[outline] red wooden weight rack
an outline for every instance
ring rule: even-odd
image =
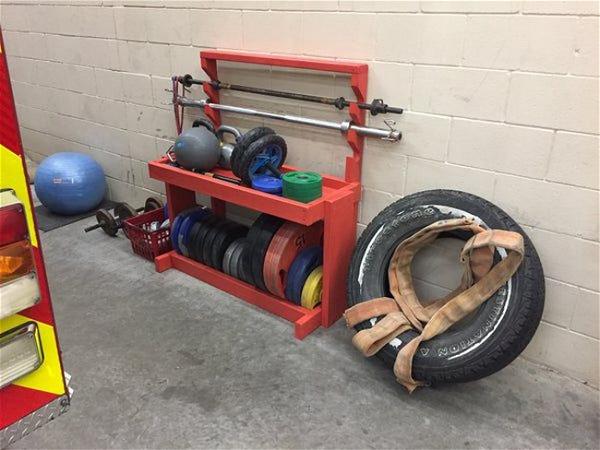
[[[307,204],[236,185],[169,165],[166,157],[149,163],[149,172],[151,177],[165,182],[170,217],[195,204],[195,192],[211,196],[211,207],[217,215],[224,216],[227,202],[305,225],[323,221],[324,231],[323,291],[321,304],[312,311],[258,289],[253,286],[177,253],[173,250],[155,258],[156,271],[161,272],[173,267],[188,274],[294,323],[296,338],[302,339],[320,326],[329,327],[340,318],[346,307],[346,275],[356,236],[357,210],[361,189],[361,166],[364,138],[353,131],[348,131],[346,137],[353,154],[346,158],[344,179],[323,174],[323,196]],[[354,62],[215,50],[200,52],[201,66],[212,80],[218,81],[218,61],[256,64],[349,74],[349,82],[358,102],[367,101],[368,64]],[[353,104],[348,108],[350,120],[357,125],[365,125],[365,112]],[[219,103],[219,92],[206,83],[203,88],[211,103]],[[221,122],[220,113],[206,106],[205,113],[217,127]],[[230,177],[234,176],[230,171],[217,168],[212,172]],[[293,167],[283,165],[282,172],[298,170]]]

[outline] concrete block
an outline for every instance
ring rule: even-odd
[[[222,48],[239,49],[242,47],[242,11],[195,10],[191,10],[190,13],[192,44],[197,46]]]
[[[34,77],[40,85],[68,90],[86,94],[96,94],[96,85],[94,75],[94,68],[86,66],[67,64],[57,62],[40,60],[35,62]]]
[[[412,109],[417,111],[480,119],[503,120],[505,104],[509,85],[509,75],[505,72],[474,69],[416,66],[413,72]]]
[[[362,175],[362,182],[365,187],[397,195],[403,195],[407,162],[406,156],[377,149],[370,148],[363,154]]]
[[[147,162],[154,159],[157,159],[159,155],[156,148],[155,137],[147,135],[138,132],[130,131],[128,133],[129,153],[132,158],[143,162]],[[160,155],[164,154],[166,149],[162,150]]]
[[[438,64],[445,65],[456,65],[460,63],[466,24],[466,16],[460,15],[443,15],[377,14],[375,59],[389,61]]]
[[[31,59],[7,55],[7,62],[12,82],[13,81],[18,81],[26,83],[35,84],[38,82],[35,71],[36,61]]]
[[[75,34],[85,36],[105,38],[115,38],[116,36],[114,12],[112,8],[89,6],[82,6],[75,8],[71,6],[60,7],[70,11],[66,14],[70,14],[74,11],[74,20]],[[58,22],[63,27],[69,16],[67,15],[65,19]]]
[[[45,89],[39,86],[13,81],[12,83],[13,95],[16,103],[33,108],[48,110],[48,106],[49,100],[45,94]]]
[[[518,73],[511,75],[510,89],[507,106],[506,120],[512,123],[538,126],[559,129],[592,133],[598,133],[598,80],[593,78],[573,77]]]
[[[2,23],[3,31],[22,31],[26,32],[33,31],[31,27],[29,19],[30,15],[31,7],[24,5],[18,5],[4,4],[0,9],[0,20]]]
[[[597,291],[599,287],[599,266],[598,253],[600,248],[597,242],[581,239],[571,236],[528,227],[523,227],[532,240],[539,254],[546,275],[556,280],[575,285],[591,290]]]
[[[380,140],[372,139],[368,139],[366,143],[368,149],[374,148],[387,152],[395,153],[440,161],[445,161],[450,131],[450,118],[446,117],[410,112],[405,112],[403,115],[396,118],[397,124],[397,128],[401,130],[404,137],[399,143],[395,144]],[[386,128],[383,117],[378,116],[376,120],[370,119],[370,124],[376,126]]]
[[[457,164],[542,179],[546,173],[548,161],[552,145],[553,131],[462,119],[453,119],[448,156],[448,161]]]
[[[299,54],[303,52],[302,44],[302,13],[290,12],[274,12],[252,11],[244,11],[242,16],[243,24],[243,30],[242,45],[244,49],[255,51]]]
[[[398,1],[376,0],[340,0],[339,5],[339,10],[361,12],[419,12],[419,1]]]
[[[102,167],[106,176],[117,179],[125,179],[127,175],[127,161],[119,155],[114,154],[95,148],[90,148],[88,154],[98,162]]]
[[[101,97],[117,100],[122,100],[124,97],[122,75],[122,73],[117,71],[95,68],[94,72],[96,84],[97,95]]]
[[[155,75],[170,76],[171,74],[169,46],[164,44],[145,43],[126,41],[119,41],[119,53],[120,69],[127,72],[138,73],[149,75]]]
[[[570,325],[572,330],[586,335],[598,339],[600,334],[599,332],[600,310],[600,293],[582,289],[581,289],[580,291]]]
[[[127,126],[130,131],[135,131],[165,139],[176,137],[176,132],[173,120],[172,112],[162,109],[146,106],[134,104],[127,104]]]
[[[335,89],[336,77],[330,73],[307,70],[284,68],[276,67],[272,66],[270,72],[264,75],[262,79],[267,78],[267,86],[273,89],[285,91],[306,92],[315,95],[332,97],[336,95]],[[262,76],[257,73],[255,69],[254,76]],[[263,85],[266,82],[262,81]]]
[[[385,92],[385,102],[392,106],[398,106],[406,109],[410,109],[411,90],[412,80],[412,66],[405,64],[400,64],[376,62],[369,62],[369,76],[368,91],[371,98],[381,98]]]
[[[546,293],[544,309],[542,319],[548,322],[564,328],[570,325],[574,310],[580,295],[580,291],[577,286],[566,284],[562,282],[547,278],[545,283],[546,289]]]
[[[482,197],[489,200],[493,198],[494,186],[494,177],[492,173],[480,170],[433,161],[410,157],[408,157],[408,164],[405,193],[406,195],[420,191],[432,189],[453,189],[465,191]]]
[[[452,13],[467,13],[471,14],[482,13],[514,13],[519,12],[520,2],[516,1],[508,1],[504,0],[498,1],[428,1],[420,1],[421,11],[425,12]]]
[[[200,65],[200,49],[196,47],[173,45],[169,45],[170,53],[170,57],[171,69],[173,74],[185,74],[190,73],[196,78],[201,79],[206,76]]]
[[[559,370],[597,387],[599,383],[597,358],[599,350],[599,340],[582,335],[542,322],[539,327],[532,341],[523,353],[524,357],[533,361],[551,366]]]
[[[170,110],[168,111],[173,111],[173,107],[171,103],[172,95],[171,93],[166,91],[172,89],[172,82],[170,78],[165,77],[153,76],[151,80],[152,88],[152,94],[150,98],[150,103],[155,107]]]
[[[153,105],[153,98],[152,81],[150,75],[131,73],[121,73],[123,88],[123,100],[127,102],[149,105]]]
[[[567,73],[571,65],[575,48],[575,36],[577,17],[550,17],[510,15],[469,16],[466,37],[464,42],[463,65],[474,67],[501,69],[518,69],[522,70],[555,73]]]
[[[579,19],[575,39],[575,47],[573,53],[573,61],[571,65],[570,73],[575,75],[598,76],[599,72],[599,44],[600,40],[599,31],[600,26],[598,17],[585,17]]]
[[[564,0],[562,1],[548,0],[546,1],[529,1],[523,2],[522,11],[525,14],[535,14],[582,15],[598,15],[599,7],[598,2],[590,0],[589,1],[575,0]]]
[[[38,131],[48,133],[55,130],[50,125],[52,117],[55,114],[43,110],[26,106],[16,102],[17,117],[21,128],[27,128]]]
[[[4,43],[7,55],[30,58],[41,59],[46,59],[48,54],[46,38],[43,34],[37,33],[28,33],[13,31],[3,31],[3,35]]]
[[[584,187],[597,190],[599,187],[599,175],[598,171],[599,163],[600,138],[596,136],[564,132],[559,131],[556,134],[547,172],[546,179],[553,181]]]
[[[369,59],[373,55],[375,43],[375,29],[376,23],[374,14],[343,13],[307,12],[302,15],[302,47],[305,54],[320,56],[326,56],[342,58]],[[348,37],[352,30],[361,30],[352,34],[351,42]]]
[[[497,174],[496,179],[495,200],[497,204],[510,214],[520,223],[531,226],[588,239],[598,239],[598,206],[599,196],[597,191],[586,190],[565,185],[507,175]]]
[[[136,186],[151,190],[152,191],[158,192],[164,195],[165,193],[165,187],[163,182],[150,178],[148,172],[148,168],[147,163],[134,160],[131,161],[132,178],[130,182]]]
[[[119,53],[117,47],[117,41],[104,39],[73,36],[51,35],[46,35],[47,52],[42,59],[48,59],[53,61],[71,64],[89,66],[110,69],[119,69]]]
[[[362,196],[360,204],[360,222],[366,225],[387,206],[400,198],[399,196],[396,196],[389,193],[363,188],[362,192]]]
[[[118,39],[126,40],[143,41],[147,41],[146,22],[145,18],[146,12],[146,8],[122,7],[114,7],[114,16],[116,28],[116,34]]]
[[[145,8],[145,22],[148,41],[161,43],[189,45],[191,42],[191,34],[190,15],[189,11],[184,9]]]

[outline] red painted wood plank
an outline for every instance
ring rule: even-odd
[[[245,301],[281,317],[291,322],[295,322],[307,314],[311,314],[311,311],[286,300],[281,299],[265,292],[259,290],[248,284],[219,271],[171,251],[168,255],[170,255],[171,263],[173,267],[179,270],[240,298]]]
[[[250,53],[222,50],[206,50],[201,52],[201,58],[212,59],[223,61],[238,62],[267,65],[282,67],[288,67],[353,74],[356,73],[366,73],[369,66],[365,63],[343,60],[338,60],[297,57],[273,54]]]

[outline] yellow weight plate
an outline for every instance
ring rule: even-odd
[[[301,305],[308,309],[313,309],[321,302],[321,298],[323,285],[323,266],[318,266],[309,274],[303,287],[301,297]]]

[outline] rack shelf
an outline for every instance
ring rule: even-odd
[[[324,223],[323,254],[323,291],[321,304],[311,311],[262,291],[246,283],[171,251],[155,259],[156,270],[160,272],[174,268],[238,297],[247,302],[294,323],[296,338],[302,339],[320,326],[329,327],[339,319],[346,307],[346,275],[356,235],[357,208],[360,197],[360,173],[363,145],[363,138],[350,130],[346,137],[353,154],[346,158],[345,179],[323,174],[323,196],[307,204],[258,191],[170,165],[166,157],[149,163],[150,176],[165,183],[170,217],[195,204],[195,192],[211,196],[211,206],[216,215],[224,216],[227,202],[305,225],[320,221]],[[212,80],[217,80],[217,61],[230,61],[337,72],[350,74],[350,83],[358,101],[365,101],[367,85],[367,64],[346,61],[309,59],[272,55],[213,50],[200,52],[201,66]],[[364,125],[365,113],[352,104],[349,110],[350,120],[359,125]],[[219,103],[219,93],[209,85],[204,85],[204,89],[212,103]],[[218,126],[220,122],[219,112],[206,106],[205,113]],[[213,173],[233,177],[231,171],[214,168]],[[285,165],[282,170],[286,172],[298,169]]]

